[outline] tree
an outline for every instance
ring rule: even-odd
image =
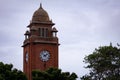
[[[1,62],[0,63],[0,80],[27,80],[26,76],[25,75],[22,71],[16,69],[14,68],[13,70],[13,65],[11,64],[5,64]]]
[[[77,76],[75,73],[70,74],[69,72],[62,72],[61,69],[53,68],[49,68],[48,70],[44,71],[37,71],[39,70],[32,71],[32,80],[76,80]]]
[[[93,52],[94,53],[87,56],[84,58],[84,62],[88,64],[86,67],[87,68],[91,69],[90,70],[90,73],[87,75],[81,77],[82,80],[120,80],[120,50],[119,45],[117,46],[112,46],[112,44],[108,45],[110,46],[104,46],[100,47]]]

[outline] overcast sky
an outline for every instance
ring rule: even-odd
[[[0,61],[4,62],[5,63],[11,63],[17,68],[21,70],[22,70],[23,64],[23,50],[21,46],[22,46],[24,39],[24,34],[27,29],[26,26],[29,25],[30,21],[35,10],[39,9],[40,2],[42,2],[43,8],[48,12],[49,16],[56,25],[53,27],[57,28],[59,32],[58,33],[59,41],[61,45],[59,47],[59,67],[64,71],[74,72],[78,74],[80,76],[85,74],[88,72],[85,68],[84,70],[85,63],[84,65],[83,60],[85,56],[91,54],[94,50],[94,49],[99,47],[100,46],[109,45],[111,41],[115,46],[117,44],[115,43],[120,43],[120,0],[58,0],[8,0],[0,0]]]

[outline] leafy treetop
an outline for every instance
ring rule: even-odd
[[[120,50],[119,45],[117,46],[112,46],[112,44],[108,45],[110,46],[104,46],[97,48],[99,49],[95,49],[95,51],[91,54],[87,56],[84,58],[84,62],[88,64],[86,67],[87,68],[91,69],[90,70],[90,73],[89,74],[82,77],[81,79],[84,80],[119,80],[120,78]]]

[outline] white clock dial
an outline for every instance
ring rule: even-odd
[[[28,62],[28,57],[29,57],[28,53],[26,53],[25,58],[26,62]]]
[[[44,50],[45,51],[41,51],[40,56],[41,60],[44,61],[48,61],[50,57],[50,55],[48,51]]]

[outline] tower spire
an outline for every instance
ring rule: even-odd
[[[42,8],[42,3],[40,3],[40,8]]]

